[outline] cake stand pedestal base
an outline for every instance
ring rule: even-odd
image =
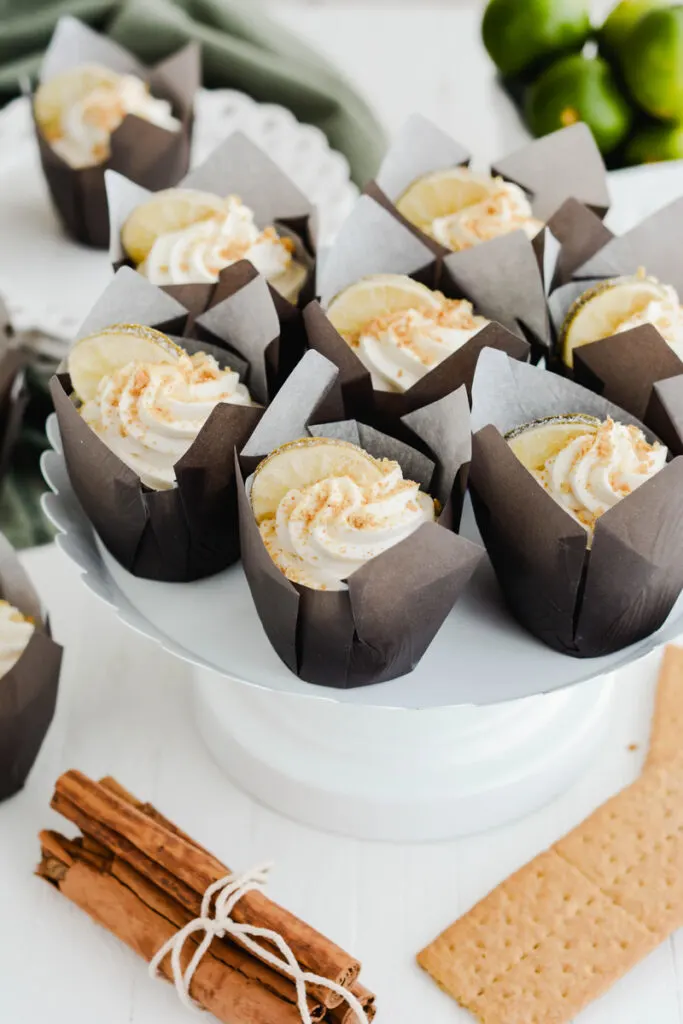
[[[404,842],[441,840],[474,833],[514,820],[537,808],[568,787],[585,768],[603,733],[610,704],[613,675],[604,676],[549,694],[487,706],[462,705],[424,710],[409,710],[339,704],[332,700],[265,691],[198,667],[195,671],[196,716],[199,730],[216,761],[235,783],[260,802],[306,825],[358,838]]]

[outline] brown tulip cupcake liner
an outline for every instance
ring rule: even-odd
[[[317,424],[317,410],[338,375],[335,366],[317,352],[308,351],[265,414],[238,458],[238,495],[243,566],[255,605],[268,639],[283,662],[303,680],[330,688],[350,688],[382,682],[412,671],[422,657],[483,556],[483,549],[457,534],[470,456],[469,406],[464,388],[406,417],[411,431],[423,440],[431,455],[355,420]],[[374,457],[398,461],[406,478],[415,481],[444,507],[438,521],[423,524],[413,534],[359,568],[348,578],[348,591],[320,591],[290,582],[272,561],[259,531],[248,494],[249,475],[264,457],[286,442],[309,436],[322,436],[354,442]]]
[[[3,480],[9,468],[14,447],[19,437],[29,397],[29,393],[26,379],[26,355],[12,327],[9,314],[0,296],[0,482]]]
[[[491,173],[519,186],[526,194],[535,217],[546,222],[568,198],[577,198],[593,210],[598,217],[604,216],[610,205],[606,168],[592,134],[585,124],[578,123],[533,141],[511,154],[495,161],[490,168]],[[419,179],[436,171],[468,166],[472,157],[468,149],[421,115],[415,114],[408,119],[390,147],[368,192],[385,205],[393,208],[406,189]],[[416,233],[440,256],[448,251],[416,227],[404,221],[408,228]],[[535,238],[535,247],[542,263],[545,231]]]
[[[93,247],[106,249],[109,244],[109,221],[105,183],[105,171],[115,171],[149,190],[158,190],[175,184],[186,172],[189,165],[193,122],[193,101],[201,80],[200,49],[194,42],[153,67],[145,67],[132,54],[70,15],[59,19],[45,54],[39,76],[41,84],[70,69],[86,63],[100,65],[120,73],[133,74],[147,82],[154,97],[169,101],[181,126],[178,131],[171,131],[134,115],[127,115],[110,136],[110,156],[95,166],[74,169],[54,151],[36,122],[35,128],[43,171],[57,212],[67,233],[77,241]]]
[[[33,622],[35,628],[18,660],[0,680],[0,801],[11,797],[22,789],[43,743],[54,714],[58,690],[62,653],[62,648],[52,639],[48,620],[36,591],[6,537],[0,533],[0,598],[8,602]]]
[[[313,297],[317,225],[317,209],[263,150],[238,130],[224,140],[203,162],[177,182],[177,187],[202,191],[221,197],[235,195],[254,212],[256,223],[260,229],[274,224],[280,236],[287,237],[292,242],[294,258],[309,270],[297,304],[292,303],[271,288],[281,321],[286,326],[294,320],[300,326],[297,309]],[[126,221],[137,207],[146,202],[158,186],[143,188],[129,180],[130,176],[113,170],[105,175],[110,225],[110,257],[115,269],[125,265],[134,266],[122,243],[122,230]],[[197,316],[214,305],[221,292],[225,269],[216,283],[191,283],[160,286]]]
[[[638,426],[651,443],[655,435],[628,412],[570,380],[509,359],[505,354],[492,351],[482,354],[474,380],[472,418],[474,434],[470,489],[477,524],[508,606],[519,622],[549,647],[580,659],[613,653],[651,634],[663,624],[683,590],[683,522],[679,512],[683,498],[683,459],[675,456],[664,468],[597,518],[590,550],[585,529],[542,488],[510,448],[504,434],[524,424],[548,417],[579,413]]]
[[[680,240],[683,235],[683,200],[679,199],[658,211],[621,236],[611,235],[583,260],[587,247],[578,236],[566,240],[559,257],[572,269],[571,279],[549,293],[548,303],[555,345],[552,368],[568,376],[639,418],[660,438],[675,455],[683,454],[683,362],[654,326],[646,324],[573,349],[573,371],[564,366],[558,344],[564,322],[573,303],[590,290],[613,278],[636,275],[643,270],[676,289],[679,296],[683,296],[683,264],[680,257]],[[580,213],[585,224],[591,215],[584,208]]]
[[[66,372],[53,377],[51,388],[68,474],[76,496],[104,545],[126,570],[139,577],[169,582],[186,582],[212,575],[234,563],[239,557],[237,501],[234,452],[243,448],[273,396],[269,379],[271,365],[277,378],[278,322],[266,282],[250,266],[237,265],[230,270],[244,283],[195,321],[179,303],[129,268],[121,268],[82,326],[79,339],[122,321],[154,327],[165,332],[191,354],[200,350],[214,356],[219,364],[237,371],[259,407],[220,403],[212,412],[191,447],[175,466],[176,486],[163,492],[150,489],[113,453],[82,418],[71,397],[71,382]]]
[[[318,412],[321,420],[353,417],[393,435],[405,437],[404,416],[444,397],[464,385],[469,393],[479,353],[486,347],[500,349],[515,359],[528,360],[530,343],[547,345],[548,325],[545,296],[531,242],[519,231],[485,244],[438,259],[424,241],[409,230],[391,211],[367,195],[361,196],[318,270],[317,289],[319,300],[308,304],[303,314],[308,346],[333,361],[340,374]],[[476,312],[492,321],[461,347],[402,394],[374,390],[369,371],[327,318],[325,310],[336,294],[370,274],[404,274],[450,297],[471,300]]]

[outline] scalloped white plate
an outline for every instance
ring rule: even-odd
[[[415,671],[391,682],[345,691],[318,687],[301,681],[283,665],[270,646],[257,617],[241,567],[236,566],[208,580],[182,585],[139,580],[123,570],[101,546],[71,491],[62,455],[55,416],[48,421],[48,435],[54,451],[44,453],[42,469],[53,494],[44,496],[44,511],[60,532],[56,542],[82,572],[85,584],[114,608],[121,619],[137,631],[151,637],[176,656],[258,688],[360,706],[399,708],[432,708],[495,704],[558,690],[611,672],[641,657],[683,631],[683,595],[658,633],[611,656],[593,659],[574,659],[547,648],[516,623],[505,607],[488,560],[480,568]],[[617,202],[609,217],[612,228],[620,231],[683,191],[683,178],[679,166],[666,165],[613,175]],[[462,531],[473,539],[478,539],[470,511]]]
[[[486,706],[551,692],[610,673],[643,656],[683,631],[683,595],[678,601],[664,626],[655,634],[613,655],[591,659],[577,659],[552,651],[521,627],[513,618],[505,606],[488,559],[480,567],[414,672],[384,683],[343,691],[313,685],[300,680],[282,663],[269,644],[255,610],[241,564],[207,579],[187,584],[170,584],[136,578],[123,569],[104,548],[86,519],[72,491],[61,451],[56,416],[48,419],[48,436],[54,449],[43,454],[41,468],[53,493],[43,496],[43,511],[58,530],[57,544],[82,572],[85,585],[116,610],[118,617],[135,630],[159,642],[169,652],[201,668],[207,668],[253,687],[359,706],[410,709],[445,708],[467,705]],[[463,533],[473,539],[479,539],[470,509],[466,507]]]
[[[51,350],[58,359],[112,275],[107,253],[77,245],[63,233],[52,208],[40,166],[28,99],[19,97],[0,112],[0,237],[12,243],[0,246],[0,289],[18,331],[40,331],[58,340]],[[262,147],[320,209],[320,245],[328,244],[351,208],[358,191],[350,180],[348,163],[341,154],[331,149],[324,134],[318,128],[298,122],[291,112],[274,104],[261,104],[234,90],[200,90],[196,104],[196,123],[192,157],[195,164],[201,162],[220,141],[238,129]]]

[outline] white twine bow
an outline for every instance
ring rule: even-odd
[[[347,989],[330,979],[302,970],[289,946],[280,934],[272,930],[234,921],[231,916],[238,901],[250,891],[265,891],[271,864],[264,864],[238,876],[230,874],[210,885],[204,893],[199,917],[190,922],[173,936],[158,950],[149,965],[150,975],[155,976],[161,963],[170,954],[173,981],[180,1000],[189,1009],[198,1009],[189,992],[194,974],[214,938],[230,935],[252,953],[292,979],[296,986],[297,1005],[303,1024],[314,1024],[308,1008],[306,985],[311,984],[326,988],[343,998],[356,1016],[359,1024],[368,1024],[367,1016],[359,1000]],[[181,968],[181,954],[187,939],[199,930],[205,933],[185,971]],[[254,940],[265,939],[279,950],[281,957]],[[216,894],[214,917],[210,916],[212,898]]]

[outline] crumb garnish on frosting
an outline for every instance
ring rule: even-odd
[[[649,443],[639,428],[633,425],[625,425],[608,418],[594,429],[573,437],[548,457],[542,468],[532,470],[532,474],[550,495],[592,535],[597,519],[620,500],[629,495],[665,466],[667,449],[658,442]]]
[[[181,229],[162,233],[156,239],[144,262],[137,267],[155,285],[213,282],[217,280],[221,270],[242,259],[249,259],[257,270],[273,283],[293,269],[296,262],[293,257],[296,247],[290,238],[280,236],[273,225],[260,229],[255,222],[254,212],[235,195],[226,197],[226,212],[197,220]]]
[[[273,561],[290,581],[318,590],[346,590],[345,580],[362,565],[407,537],[423,523],[435,519],[434,501],[420,489],[417,483],[403,479],[400,466],[388,459],[378,463],[382,476],[371,484],[361,485],[348,475],[332,476],[286,493],[279,503],[275,515],[263,520],[259,527],[264,544]]]
[[[102,378],[95,397],[80,408],[83,418],[117,456],[140,476],[142,482],[153,489],[167,489],[175,485],[175,465],[191,446],[216,405],[224,402],[243,405],[253,405],[247,388],[239,381],[239,375],[228,367],[221,367],[213,356],[200,352],[191,356],[185,353],[172,363],[131,363]]]
[[[448,299],[439,292],[434,292],[440,301],[439,307],[409,308],[376,317],[351,333],[344,336],[371,374],[373,387],[378,390],[404,392],[431,370],[460,348],[489,322],[486,318],[475,314],[472,304],[464,299]]]
[[[444,246],[453,250],[461,250],[517,230],[523,230],[530,238],[534,237],[543,226],[542,222],[535,218],[530,204],[523,190],[519,186],[498,177],[491,180],[491,193],[483,199],[459,210],[434,219],[428,233]]]
[[[129,113],[174,133],[180,130],[182,124],[172,113],[171,105],[168,101],[154,97],[143,80],[132,74],[117,74],[108,70],[106,79],[64,107],[58,120],[41,126],[41,131],[56,153],[75,169],[96,165],[110,156],[110,137]],[[49,90],[51,81],[40,87]]]
[[[30,616],[26,616],[17,608],[4,599],[0,599],[0,679],[16,664],[27,645],[35,629],[34,621]]]

